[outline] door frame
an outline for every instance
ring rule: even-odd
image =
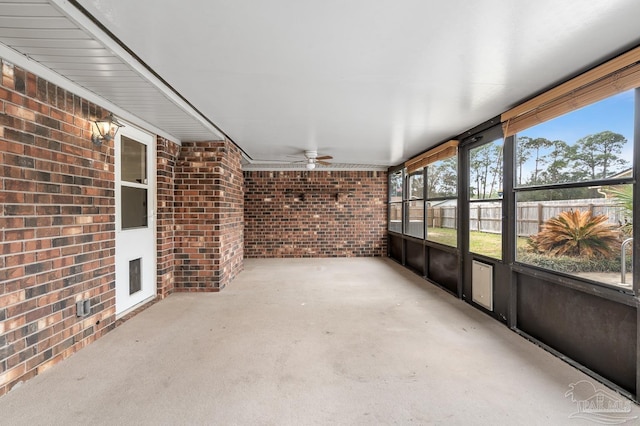
[[[509,228],[510,222],[506,217],[511,210],[513,167],[513,159],[512,138],[504,138],[501,126],[497,125],[477,132],[461,141],[459,152],[459,220],[459,244],[462,269],[461,296],[464,300],[502,322],[509,324],[511,320],[512,278],[510,268],[513,256],[511,252],[513,234]],[[470,150],[501,138],[503,139],[503,154],[502,165],[503,181],[502,212],[502,260],[470,252],[470,180]],[[493,267],[493,307],[491,311],[476,303],[472,299],[472,263],[475,260]]]
[[[125,126],[121,128],[114,139],[114,185],[115,207],[115,296],[116,318],[121,317],[145,303],[156,298],[157,292],[157,232],[155,214],[157,204],[156,177],[156,139],[154,135],[139,128],[125,121]],[[148,248],[134,257],[142,257],[143,269],[143,276],[142,289],[124,300],[122,296],[128,294],[129,282],[129,276],[125,271],[124,262],[128,262],[132,256],[129,244],[124,233],[136,233],[139,238],[142,234],[140,228],[129,230],[122,230],[121,210],[122,206],[121,175],[121,136],[124,136],[146,145],[147,175],[147,219],[146,236],[147,240],[142,246]]]

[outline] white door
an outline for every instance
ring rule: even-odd
[[[153,136],[137,129],[130,125],[125,125],[118,133],[115,139],[115,167],[116,227],[116,248],[115,252],[116,272],[116,315],[121,315],[156,295],[156,250],[154,217],[155,197],[155,146]]]

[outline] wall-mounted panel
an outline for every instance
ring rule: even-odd
[[[493,310],[493,266],[489,264],[473,260],[472,263],[472,298],[473,302],[478,304],[491,311]]]

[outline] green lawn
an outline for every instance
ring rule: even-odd
[[[427,240],[439,243],[445,245],[456,247],[457,245],[457,230],[449,228],[427,228]]]
[[[487,256],[492,258],[501,259],[502,243],[502,235],[475,231],[470,231],[470,252]],[[449,228],[428,228],[427,233],[427,240],[455,247],[457,246],[457,230]],[[526,238],[518,238],[517,244],[519,248],[526,246]]]

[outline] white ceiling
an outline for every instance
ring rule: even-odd
[[[497,115],[526,98],[640,43],[639,0],[394,0],[268,0],[188,0],[178,1],[126,0],[78,0],[80,4],[205,117],[218,126],[254,160],[284,160],[307,149],[316,149],[320,155],[331,154],[338,163],[393,166],[436,144],[449,139]],[[127,85],[114,74],[102,78],[110,83],[110,96],[117,94],[126,100]],[[148,110],[146,120],[162,129],[162,116]],[[65,11],[69,7],[67,0],[51,0]],[[73,80],[81,79],[67,68],[60,71]],[[92,29],[88,32],[104,45],[105,38]]]

